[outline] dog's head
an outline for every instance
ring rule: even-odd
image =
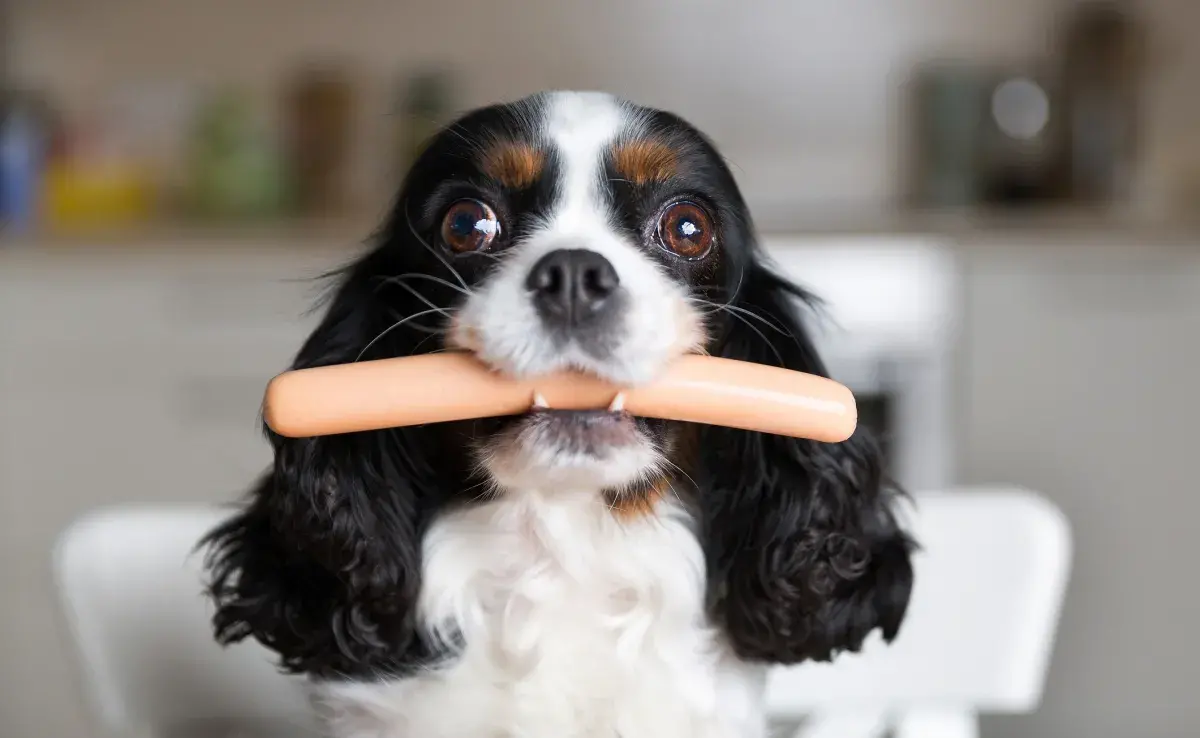
[[[621,411],[619,399],[608,411],[572,412],[535,405],[519,416],[317,439],[273,439],[277,461],[246,513],[215,533],[219,632],[228,640],[253,634],[279,651],[290,668],[352,670],[363,663],[403,661],[424,648],[411,611],[420,588],[421,534],[442,509],[486,497],[530,492],[603,496],[617,514],[652,512],[656,498],[669,488],[692,507],[708,557],[711,608],[742,656],[780,661],[825,658],[842,648],[856,648],[876,626],[891,638],[902,619],[910,587],[909,544],[894,522],[876,448],[863,432],[841,445],[636,418]],[[422,149],[371,251],[344,270],[324,320],[299,353],[299,367],[465,348],[500,371],[521,377],[572,367],[630,386],[649,381],[681,353],[701,352],[825,374],[799,315],[808,295],[768,268],[734,179],[713,144],[682,119],[599,94],[552,93],[472,112],[445,129]]]
[[[382,288],[399,297],[428,300],[432,329],[446,333],[428,344],[470,350],[495,368],[511,375],[535,375],[565,368],[581,369],[623,385],[652,380],[673,357],[710,348],[709,335],[719,332],[728,317],[729,274],[744,265],[750,242],[745,211],[734,183],[713,147],[696,131],[674,116],[629,105],[602,94],[553,94],[481,110],[463,118],[426,148],[410,175],[389,230],[421,260]],[[538,406],[522,417],[474,423],[466,430],[488,483],[503,489],[550,488],[635,497],[659,486],[670,466],[679,431],[666,423],[634,418],[620,411],[620,401],[608,412],[569,412]],[[421,339],[420,328],[397,327]]]

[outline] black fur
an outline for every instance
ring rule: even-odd
[[[896,636],[905,615],[913,579],[910,559],[913,543],[899,527],[892,509],[900,493],[884,479],[881,455],[868,431],[860,428],[847,442],[830,444],[708,426],[698,432],[705,459],[701,496],[712,606],[738,654],[744,658],[780,663],[829,660],[841,650],[857,651],[867,635],[878,627],[889,642]],[[735,324],[717,351],[719,355],[828,376],[799,320],[797,304],[808,296],[758,263],[750,265],[734,305],[768,319],[775,326]]]
[[[699,500],[709,572],[709,599],[714,614],[741,658],[788,664],[809,660],[828,661],[841,651],[858,651],[866,637],[877,628],[889,642],[897,635],[907,610],[913,579],[911,556],[916,544],[899,526],[894,509],[903,494],[884,474],[882,454],[870,430],[861,426],[847,442],[833,444],[710,426],[697,427]],[[724,261],[718,280],[721,303],[731,307],[709,349],[715,355],[828,376],[801,313],[818,307],[819,300],[776,272],[758,245],[750,214],[718,152],[699,132],[693,132],[711,165],[709,176],[720,193]]]
[[[211,534],[207,543],[214,546],[212,594],[218,606],[214,622],[218,639],[227,644],[252,635],[281,655],[284,669],[324,676],[404,673],[439,656],[437,650],[417,638],[412,617],[420,586],[420,539],[431,518],[467,482],[451,470],[469,468],[444,450],[456,444],[439,444],[441,433],[407,429],[307,439],[288,439],[266,431],[275,453],[274,468],[253,489],[249,507]],[[399,263],[388,267],[390,251],[377,251],[348,271],[327,315],[301,351],[293,366],[298,368],[354,361],[365,344],[393,322],[392,311],[408,314],[416,311],[380,288],[377,276],[401,272]],[[397,329],[377,343],[379,354],[403,355],[415,352],[425,334]]]
[[[415,606],[421,586],[421,540],[430,523],[450,505],[468,504],[479,481],[468,474],[470,440],[495,431],[496,420],[308,439],[288,439],[266,432],[275,454],[274,466],[252,490],[248,505],[204,541],[210,550],[216,636],[224,644],[253,636],[280,655],[283,670],[326,677],[400,675],[452,655],[445,644],[428,643],[415,624]],[[827,444],[713,427],[692,427],[699,451],[689,466],[708,561],[712,615],[742,658],[784,663],[829,659],[840,650],[855,650],[876,627],[891,640],[903,620],[912,582],[911,542],[899,528],[891,510],[898,494],[883,478],[879,451],[863,429],[843,444]],[[341,272],[327,312],[292,364],[297,368],[427,352],[441,348],[436,331],[441,315],[409,316],[456,304],[459,274],[469,284],[485,277],[493,260],[469,257],[455,262],[453,272],[435,242],[440,208],[463,192],[484,191],[501,211],[509,239],[517,239],[554,195],[548,178],[522,192],[500,192],[479,173],[462,142],[494,136],[527,137],[539,103],[536,98],[516,106],[478,110],[432,141],[409,174],[390,217],[367,253]],[[659,112],[651,117],[653,129],[674,143],[685,166],[681,179],[659,188],[635,189],[610,181],[610,197],[623,217],[617,223],[638,239],[646,217],[671,192],[685,192],[712,207],[717,217],[720,251],[701,264],[680,264],[657,252],[664,266],[701,297],[730,308],[714,314],[711,353],[825,375],[799,314],[808,295],[770,270],[756,244],[750,218],[732,177],[712,145],[680,119]],[[686,430],[675,424],[647,425],[665,436]]]

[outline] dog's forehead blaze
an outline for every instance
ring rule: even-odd
[[[481,165],[484,173],[504,186],[511,189],[526,189],[537,181],[544,170],[546,157],[545,152],[538,147],[528,142],[504,139],[494,142],[483,151]]]

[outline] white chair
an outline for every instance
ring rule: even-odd
[[[831,665],[808,665],[775,671],[769,687],[769,709],[778,720],[807,719],[799,732],[807,738],[876,738],[893,728],[898,738],[973,738],[979,712],[1018,713],[1034,710],[1039,701],[1069,567],[1070,531],[1058,510],[1037,496],[1018,490],[965,490],[919,496],[909,524],[924,548],[916,559],[917,581],[908,621],[891,647],[872,640],[861,654],[844,655]],[[197,539],[227,513],[218,507],[119,508],[88,515],[63,533],[56,552],[55,568],[68,624],[77,644],[87,689],[104,729],[113,736],[303,736],[313,729],[300,680],[279,675],[266,651],[253,642],[222,650],[211,640],[210,611],[199,589],[201,556],[193,552]]]
[[[1068,523],[1058,509],[1041,497],[1016,489],[964,489],[953,492],[919,495],[908,523],[923,549],[915,559],[915,586],[907,618],[898,638],[887,646],[876,635],[859,654],[844,654],[831,664],[809,664],[776,671],[769,685],[768,702],[772,714],[781,719],[808,718],[797,734],[806,738],[878,738],[890,732],[897,738],[973,738],[978,735],[978,713],[1021,714],[1033,711],[1039,705],[1070,569],[1071,537]]]
[[[262,738],[305,737],[315,732],[301,680],[281,676],[262,647],[250,640],[224,650],[213,639],[210,623],[212,609],[201,591],[203,552],[194,550],[201,537],[230,512],[215,506],[158,506],[108,509],[89,514],[69,527],[59,538],[54,566],[66,619],[80,657],[86,690],[105,735],[122,738]]]

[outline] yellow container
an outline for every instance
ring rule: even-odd
[[[154,198],[148,177],[136,167],[117,164],[98,166],[86,166],[67,164],[57,164],[49,167],[43,181],[43,218],[50,228],[106,227],[132,225],[146,221],[153,215]]]

